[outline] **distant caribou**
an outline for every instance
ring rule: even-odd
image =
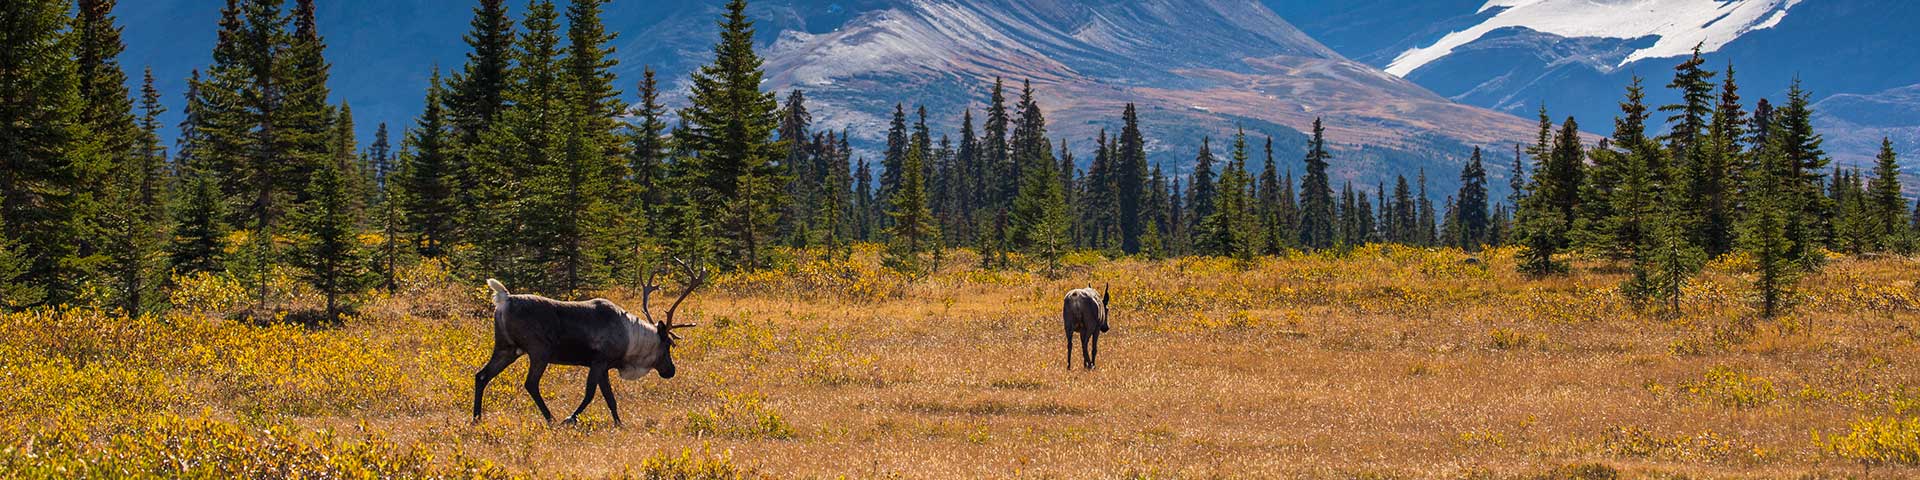
[[[1067,368],[1071,371],[1074,334],[1078,332],[1081,336],[1082,354],[1084,369],[1091,370],[1095,368],[1098,352],[1098,338],[1101,333],[1109,331],[1108,315],[1109,295],[1088,287],[1069,291],[1065,296],[1062,315],[1067,342]]]
[[[656,322],[651,315],[649,301],[652,293],[658,290],[656,271],[643,272],[642,307],[643,321],[605,298],[572,303],[534,295],[512,295],[498,280],[488,279],[486,283],[493,292],[494,316],[494,346],[490,360],[475,375],[473,421],[478,423],[482,414],[482,394],[490,381],[524,354],[531,360],[524,386],[546,422],[553,420],[540,392],[540,382],[548,363],[590,368],[582,403],[563,423],[573,424],[592,401],[597,386],[617,426],[621,421],[607,371],[618,368],[623,379],[638,380],[649,371],[657,371],[662,379],[671,379],[677,373],[670,352],[678,336],[672,331],[697,325],[673,323],[677,306],[706,281],[706,270],[675,259],[688,278],[684,290],[666,311],[665,322]]]

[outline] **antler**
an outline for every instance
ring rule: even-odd
[[[673,261],[681,267],[687,278],[685,289],[670,306],[666,314],[667,320],[665,324],[670,328],[675,327],[673,320],[678,307],[688,296],[705,283],[709,272],[703,264],[695,265],[699,262],[689,262],[679,258],[674,258]],[[691,327],[696,325],[689,324],[683,327]]]
[[[650,302],[651,294],[662,288],[654,281],[658,278],[658,273],[650,263],[642,270],[641,279],[642,299],[642,311],[646,319],[650,323],[657,323],[651,315]]]

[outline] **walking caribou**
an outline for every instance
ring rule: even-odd
[[[540,391],[540,382],[548,364],[588,367],[589,372],[582,404],[562,423],[573,424],[594,398],[597,386],[616,425],[621,422],[608,371],[619,370],[622,378],[636,381],[652,370],[663,379],[672,379],[677,371],[670,354],[678,335],[673,331],[697,325],[674,323],[674,314],[682,302],[706,281],[707,270],[678,259],[674,260],[688,278],[684,290],[666,310],[665,321],[655,321],[650,310],[650,295],[659,289],[656,271],[650,268],[642,276],[642,319],[608,300],[598,298],[581,302],[559,301],[537,295],[512,295],[500,281],[487,279],[494,307],[494,344],[490,360],[474,375],[473,422],[481,419],[483,393],[489,382],[522,355],[529,357],[530,364],[524,386],[547,423],[553,420]]]
[[[1086,370],[1095,369],[1098,351],[1098,338],[1101,333],[1109,331],[1108,316],[1109,293],[1103,293],[1089,287],[1070,291],[1065,296],[1062,315],[1067,341],[1067,368],[1071,371],[1074,333],[1080,334],[1083,363]]]

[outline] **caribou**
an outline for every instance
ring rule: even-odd
[[[1086,370],[1095,369],[1098,351],[1098,338],[1101,333],[1109,331],[1108,316],[1109,295],[1088,287],[1069,291],[1065,296],[1062,315],[1067,341],[1067,369],[1072,370],[1074,333],[1080,333],[1083,364]]]
[[[573,424],[594,399],[596,386],[617,426],[621,422],[608,371],[617,369],[624,380],[638,380],[651,370],[664,379],[672,379],[677,372],[670,352],[679,336],[673,331],[697,325],[674,323],[674,315],[681,303],[706,281],[707,269],[674,259],[687,278],[684,289],[666,310],[664,321],[655,321],[651,314],[650,297],[662,288],[655,282],[659,273],[651,268],[642,273],[641,318],[608,300],[599,298],[585,301],[560,301],[540,296],[511,294],[499,280],[487,279],[494,307],[494,344],[491,357],[475,375],[473,402],[473,423],[481,421],[483,392],[490,381],[524,354],[530,361],[524,387],[546,422],[554,420],[540,393],[540,381],[549,364],[588,367],[589,372],[582,404],[562,423]]]

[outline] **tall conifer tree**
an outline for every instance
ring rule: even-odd
[[[1468,164],[1461,173],[1461,187],[1456,198],[1456,203],[1450,216],[1457,224],[1460,235],[1455,244],[1464,249],[1471,251],[1477,250],[1480,245],[1487,242],[1488,218],[1486,179],[1486,173],[1479,148],[1475,146]],[[1457,240],[1449,237],[1449,241]]]
[[[1324,249],[1335,245],[1335,223],[1334,201],[1328,171],[1330,155],[1325,149],[1324,130],[1320,119],[1316,119],[1312,129],[1312,134],[1305,159],[1306,172],[1302,181],[1300,199],[1300,246],[1310,249]]]
[[[1906,203],[1903,197],[1898,158],[1890,139],[1884,138],[1876,162],[1873,179],[1868,189],[1870,222],[1870,233],[1874,238],[1876,248],[1910,250],[1908,242],[1911,238],[1906,230]]]
[[[401,156],[395,183],[403,193],[395,201],[403,205],[407,225],[411,227],[414,238],[410,242],[419,254],[428,257],[441,257],[446,253],[450,231],[454,224],[457,205],[455,187],[460,178],[451,160],[452,135],[443,106],[444,91],[439,73],[436,68],[431,78],[423,111],[404,141],[406,153]]]
[[[775,206],[781,205],[778,160],[785,153],[782,144],[774,140],[778,105],[773,93],[760,91],[763,75],[762,60],[753,50],[754,23],[747,17],[745,0],[732,0],[727,4],[714,62],[699,69],[692,77],[689,107],[680,112],[690,126],[678,140],[698,155],[688,161],[698,196],[704,196],[718,231],[724,235],[728,254],[725,265],[750,269],[759,267],[766,257]]]
[[[1069,248],[1067,234],[1070,223],[1064,193],[1052,152],[1051,143],[1047,136],[1044,114],[1034,98],[1031,83],[1027,82],[1023,87],[1018,106],[1019,116],[1015,123],[1011,152],[1021,174],[1019,191],[1009,213],[1009,227],[1012,240],[1021,249],[1052,263]]]

